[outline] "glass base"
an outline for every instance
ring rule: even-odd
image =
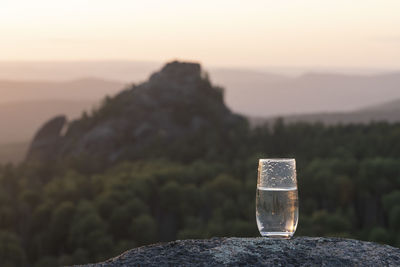
[[[295,233],[289,232],[260,232],[261,236],[266,237],[273,239],[290,239],[293,235]]]

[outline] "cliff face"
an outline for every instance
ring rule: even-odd
[[[215,238],[207,240],[185,240],[142,247],[130,250],[119,256],[102,263],[83,265],[87,267],[154,266],[277,266],[400,266],[400,249],[385,245],[348,239],[296,237],[290,240],[282,240],[262,238]]]
[[[149,156],[158,156],[177,154],[194,158],[203,156],[208,153],[218,153],[218,146],[224,143],[228,145],[230,140],[238,128],[246,128],[247,123],[245,119],[237,115],[232,114],[223,102],[223,93],[221,88],[213,86],[201,69],[201,65],[194,63],[184,63],[175,61],[167,64],[162,70],[151,75],[148,81],[125,90],[113,98],[107,98],[99,109],[90,115],[84,115],[81,119],[68,123],[65,135],[61,134],[61,129],[66,126],[65,118],[59,117],[48,122],[39,131],[32,143],[27,156],[27,161],[37,160],[41,161],[71,158],[89,158],[102,164],[106,164],[122,160],[141,158]],[[189,144],[197,143],[199,148],[205,137],[210,137],[207,142],[202,145],[211,149],[201,149],[186,151]]]
[[[35,158],[43,160],[49,160],[53,153],[56,152],[58,146],[61,141],[61,132],[66,123],[66,117],[61,115],[54,118],[49,121],[43,125],[41,129],[37,132],[32,142],[26,158],[32,159],[30,158]]]

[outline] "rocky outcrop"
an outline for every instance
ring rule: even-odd
[[[202,157],[204,153],[212,153],[203,149],[194,152],[193,141],[200,146],[203,139],[208,141],[202,145],[218,152],[218,147],[224,145],[225,151],[236,128],[243,127],[248,123],[243,117],[233,114],[225,105],[223,101],[223,93],[221,88],[213,86],[203,72],[200,65],[196,63],[187,63],[174,61],[165,65],[160,71],[152,74],[148,81],[138,85],[134,85],[112,98],[107,98],[101,107],[88,116],[83,117],[70,123],[65,135],[57,138],[57,142],[52,141],[53,136],[45,135],[39,139],[48,144],[44,146],[37,146],[37,138],[33,142],[27,159],[45,159],[50,157],[55,159],[78,158],[90,158],[92,162],[97,162],[103,166],[117,161],[144,158],[148,156],[178,155],[196,158]],[[205,139],[208,134],[213,137]],[[44,125],[52,124],[52,121]],[[213,143],[208,142],[213,139]]]
[[[347,239],[297,237],[290,240],[281,240],[262,238],[215,238],[207,240],[185,240],[142,247],[130,250],[119,256],[102,263],[82,265],[88,267],[168,266],[400,266],[400,249],[386,245]]]
[[[61,132],[67,121],[65,116],[57,116],[46,123],[42,126],[36,134],[31,144],[27,154],[27,160],[49,160],[56,152],[57,148],[61,141],[62,137]]]

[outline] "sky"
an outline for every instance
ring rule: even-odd
[[[71,0],[67,1],[55,0],[2,0],[0,7],[0,61],[131,60],[164,62],[173,59],[181,59],[199,61],[208,65],[244,67],[255,66],[300,66],[384,68],[400,69],[400,0],[337,0],[333,1],[321,0],[241,0],[203,0],[199,1],[179,0]]]

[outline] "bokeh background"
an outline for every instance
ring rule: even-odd
[[[59,266],[101,261],[135,247],[162,241],[220,236],[259,236],[255,220],[255,197],[258,158],[293,157],[297,160],[300,206],[300,219],[296,235],[346,237],[400,246],[400,15],[400,2],[371,0],[322,2],[313,0],[278,1],[160,1],[45,1],[3,0],[0,14],[0,266]]]

